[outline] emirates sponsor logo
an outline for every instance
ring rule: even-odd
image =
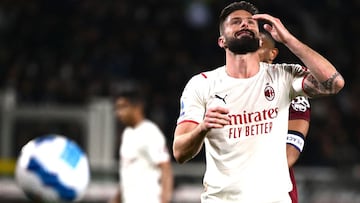
[[[278,116],[279,108],[275,108],[265,109],[263,111],[249,112],[244,111],[242,114],[233,114],[228,116],[232,119],[230,125],[235,126],[229,128],[229,139],[234,139],[239,138],[243,136],[247,137],[248,136],[263,135],[268,134],[271,132],[273,124],[272,121],[274,119]]]
[[[242,114],[230,114],[229,116],[231,119],[231,125],[238,125],[264,121],[273,119],[277,117],[279,109],[278,107],[275,108],[265,109],[261,111],[249,112],[244,111]]]

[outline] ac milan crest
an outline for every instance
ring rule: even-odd
[[[273,88],[270,86],[266,86],[264,90],[264,94],[265,96],[268,101],[272,101],[273,100],[275,96],[275,92]]]

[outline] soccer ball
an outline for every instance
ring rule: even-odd
[[[79,200],[84,194],[88,185],[90,177],[90,169],[87,157],[83,150],[73,141],[66,137],[59,135],[46,135],[33,139],[24,145],[17,160],[15,172],[15,179],[18,185],[29,199],[46,202],[57,202],[64,201],[69,202]]]

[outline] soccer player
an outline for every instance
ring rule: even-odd
[[[310,115],[310,104],[307,98],[303,96],[298,96],[294,99],[293,99],[289,108],[289,112],[288,133],[286,151],[287,149],[287,158],[289,169],[290,177],[293,187],[289,193],[292,203],[298,203],[298,195],[296,181],[295,179],[293,166],[299,157],[304,145],[304,140],[307,135],[309,129]],[[279,51],[276,47],[276,43],[269,33],[265,31],[260,31],[260,38],[262,42],[261,46],[258,51],[260,55],[260,60],[268,63],[272,63],[277,56]]]
[[[201,203],[230,203],[234,202],[291,203],[288,193],[292,188],[284,143],[287,137],[289,108],[291,100],[300,95],[311,97],[336,94],[344,87],[344,81],[342,77],[331,63],[317,52],[301,42],[287,30],[279,19],[267,14],[258,14],[258,9],[248,1],[232,2],[222,10],[220,16],[218,45],[225,50],[225,65],[193,76],[186,85],[180,98],[181,108],[174,134],[173,147],[173,154],[177,162],[184,163],[196,156],[205,144],[206,168],[203,181],[204,190],[201,196]],[[269,32],[276,41],[282,43],[296,56],[301,60],[306,68],[298,64],[278,64],[260,63],[260,58],[257,52],[260,46],[258,20],[265,20],[270,23],[264,24],[264,29]]]
[[[121,123],[126,126],[122,134],[122,140],[120,148],[120,189],[114,198],[109,201],[112,203],[137,203],[141,202],[154,203],[167,203],[171,202],[173,186],[173,177],[170,156],[167,149],[165,137],[157,125],[145,117],[145,104],[144,95],[139,88],[130,88],[130,89],[122,91],[116,96],[115,105],[116,115]]]

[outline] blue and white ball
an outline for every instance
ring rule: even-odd
[[[90,178],[90,169],[88,159],[83,150],[73,141],[61,135],[48,135],[36,138],[30,141],[25,145],[23,147],[16,163],[15,178],[17,183],[27,196],[31,199],[43,201],[65,201],[69,202],[78,200],[82,198],[87,188]]]

